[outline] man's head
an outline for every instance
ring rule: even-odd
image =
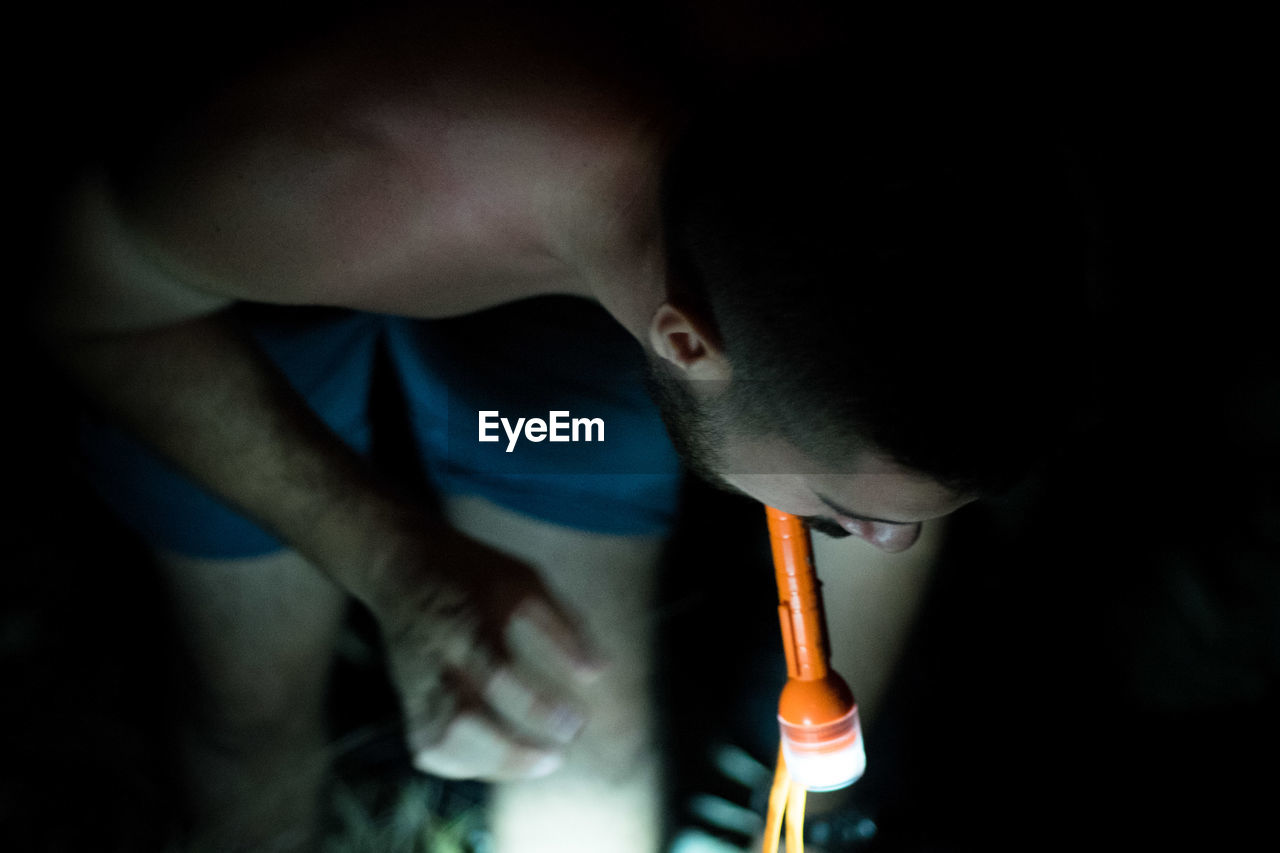
[[[652,321],[653,386],[675,440],[696,472],[791,512],[815,518],[814,527],[854,533],[896,550],[914,539],[914,523],[951,511],[972,497],[1008,489],[1058,439],[1080,401],[1089,240],[1064,159],[1025,127],[955,103],[891,102],[846,89],[833,96],[832,77],[783,75],[726,93],[696,116],[673,152],[663,189],[670,272],[669,299]]]

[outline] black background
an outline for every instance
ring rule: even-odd
[[[867,733],[872,762],[858,798],[881,828],[872,848],[909,850],[1042,849],[1087,843],[1242,851],[1264,846],[1277,796],[1275,723],[1280,713],[1280,504],[1276,479],[1280,402],[1269,252],[1274,219],[1267,95],[1257,22],[1227,17],[1129,20],[1075,12],[1075,18],[883,21],[836,16],[854,68],[967,82],[1056,115],[1091,176],[1103,234],[1099,299],[1108,323],[1100,337],[1102,418],[1040,476],[1008,497],[961,510],[879,730]],[[160,602],[135,541],[116,528],[78,479],[73,447],[74,401],[30,339],[20,295],[39,285],[45,224],[59,187],[100,149],[135,145],[246,57],[333,17],[220,5],[215,8],[49,10],[15,21],[9,37],[30,47],[12,74],[10,186],[19,225],[11,249],[12,321],[6,339],[10,396],[3,607],[0,819],[36,849],[147,849],[173,800],[168,759],[156,735],[168,720]],[[772,592],[760,508],[694,486],[673,550],[662,621],[668,629],[661,689],[697,714],[670,718],[678,772],[671,814],[679,823],[681,794],[706,784],[701,745],[712,736],[734,739],[767,755],[770,720],[757,719],[776,686]],[[762,29],[736,8],[696,61],[732,64],[724,43],[756,49]],[[694,675],[679,654],[690,634],[727,662],[721,684]],[[630,10],[662,33],[666,18]],[[705,719],[733,721],[710,732]]]

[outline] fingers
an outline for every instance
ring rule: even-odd
[[[531,618],[513,619],[505,628],[508,639],[504,649],[497,638],[486,632],[475,635],[470,643],[459,645],[462,653],[444,660],[444,678],[465,702],[482,707],[497,720],[508,725],[520,736],[535,742],[547,741],[559,744],[571,743],[585,721],[585,717],[564,677],[566,672],[579,677],[590,672],[594,664],[572,630],[542,606],[520,608],[533,614]],[[549,645],[554,651],[531,660],[530,649],[512,643],[510,635],[520,635],[523,631],[512,623],[528,623],[531,632],[550,639]],[[546,667],[548,657],[558,657],[565,668]]]
[[[540,668],[553,674],[566,673],[581,684],[589,683],[600,676],[606,665],[584,637],[580,628],[567,616],[541,598],[530,598],[521,603],[506,626],[505,637],[509,648],[519,655],[538,662]]]
[[[394,679],[403,703],[410,747],[420,770],[451,778],[512,779],[546,774],[559,765],[562,749],[574,739],[585,723],[585,713],[575,697],[575,685],[592,681],[603,667],[575,620],[557,606],[532,568],[471,542],[462,542],[473,570],[456,576],[424,571],[416,595],[391,607],[386,635]]]
[[[401,682],[409,745],[416,764],[423,771],[450,778],[476,778],[496,781],[545,775],[559,766],[564,748],[575,739],[586,720],[581,708],[561,690],[523,673],[509,663],[497,662],[477,644],[463,662],[442,668],[417,666],[412,683]]]
[[[541,692],[509,667],[500,667],[489,679],[482,693],[489,707],[503,719],[520,728],[530,736],[567,744],[575,738],[585,722],[585,716],[574,704]]]
[[[477,778],[499,781],[545,776],[558,768],[564,759],[559,751],[539,748],[517,742],[501,727],[480,713],[469,712],[458,715],[446,728],[438,743],[415,751],[414,764],[420,771],[447,778]]]
[[[476,778],[496,781],[539,777],[554,771],[563,762],[563,749],[573,740],[586,720],[579,709],[534,685],[508,666],[499,666],[479,686],[469,678],[446,678],[443,685],[449,699],[438,703],[417,703],[417,713],[408,721],[415,766],[426,772],[449,778]]]

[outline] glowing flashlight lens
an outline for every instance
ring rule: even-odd
[[[810,791],[831,791],[846,787],[859,779],[865,770],[866,762],[858,713],[855,706],[847,714],[832,722],[820,725],[794,725],[779,717],[782,751],[790,774],[795,781]]]

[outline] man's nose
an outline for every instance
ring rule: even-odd
[[[868,542],[880,550],[890,553],[900,552],[912,546],[919,537],[922,525],[918,523],[902,524],[869,521],[858,519],[842,519],[842,526],[854,535]]]

